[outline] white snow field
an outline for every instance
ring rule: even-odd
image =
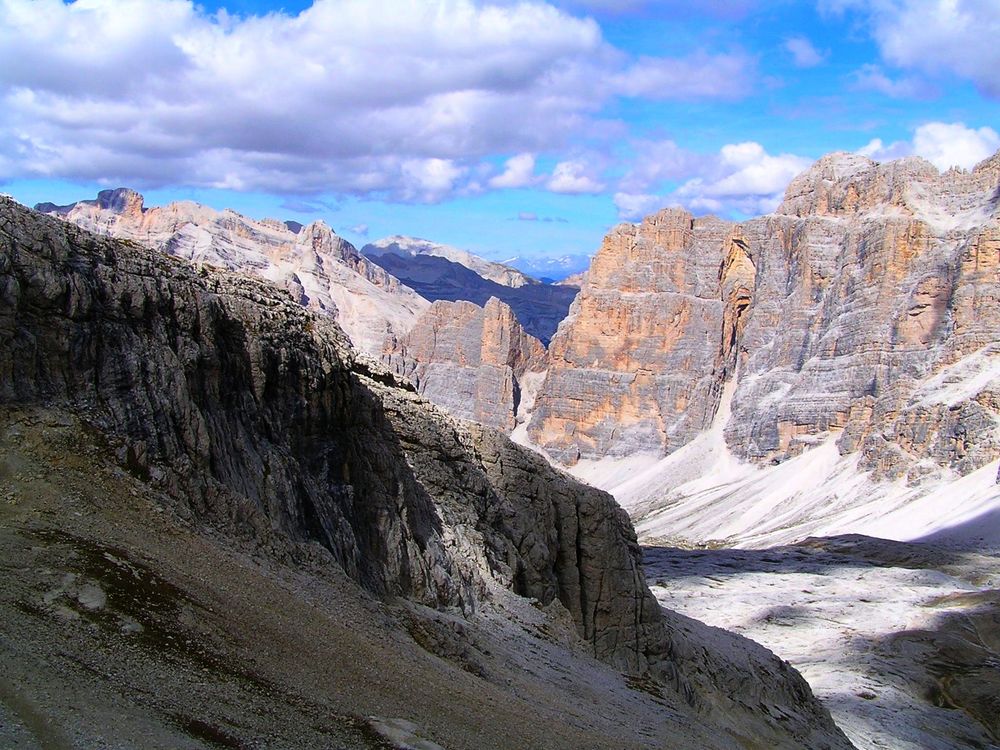
[[[648,581],[663,606],[754,639],[797,667],[849,738],[862,750],[950,750],[954,748],[1000,748],[1000,489],[997,460],[964,477],[945,472],[922,486],[875,482],[859,468],[857,454],[840,455],[834,433],[801,455],[778,465],[762,467],[740,461],[727,447],[723,437],[734,389],[729,383],[711,429],[665,459],[648,455],[580,462],[570,473],[611,492],[631,515],[644,548]],[[989,347],[928,378],[913,395],[913,401],[952,406],[996,385],[1000,370],[997,347]]]

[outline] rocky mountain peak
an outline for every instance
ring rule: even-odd
[[[841,153],[824,157],[792,182],[777,213],[737,225],[710,217],[694,219],[682,209],[669,209],[611,231],[597,254],[582,290],[550,346],[550,366],[528,430],[531,439],[561,461],[631,455],[639,451],[674,452],[711,424],[727,379],[738,377],[725,437],[736,456],[762,462],[783,461],[834,435],[843,454],[862,450],[864,465],[887,477],[942,471],[972,472],[1000,455],[992,387],[985,380],[967,392],[960,409],[932,408],[913,395],[927,377],[969,357],[979,357],[1000,335],[1000,278],[998,268],[1000,157],[991,157],[972,172],[940,172],[924,159],[910,158],[880,164],[860,155]]]
[[[122,187],[114,189],[104,190],[98,193],[96,204],[98,208],[110,211],[117,214],[139,217],[144,213],[144,199],[142,195],[132,189]]]
[[[541,342],[526,332],[510,306],[492,296],[484,307],[465,301],[436,301],[417,321],[409,333],[392,341],[382,359],[398,374],[409,379],[420,393],[452,414],[509,432],[514,429],[526,390],[526,374],[544,372],[547,352]]]
[[[879,164],[860,154],[839,152],[824,157],[792,181],[786,191],[784,200],[776,211],[778,215],[805,216],[847,216],[891,207],[906,211],[906,190],[913,182],[934,182],[939,176],[939,172],[932,164],[916,156]]]

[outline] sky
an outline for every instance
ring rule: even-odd
[[[594,253],[608,229],[672,204],[737,220],[773,211],[790,179],[828,151],[858,151],[878,161],[918,154],[941,168],[970,168],[1000,147],[1000,0],[576,0],[476,2],[472,0],[88,0],[0,0],[0,189],[26,204],[92,199],[103,188],[129,186],[144,193],[147,207],[185,198],[252,216],[325,222],[356,245],[392,234],[413,235],[461,247],[493,259]]]

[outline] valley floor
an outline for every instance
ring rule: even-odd
[[[735,631],[764,645],[799,669],[849,738],[862,750],[938,750],[1000,747],[1000,556],[921,544],[894,542],[861,536],[810,539],[795,545],[758,550],[645,547],[645,564],[649,584],[662,605],[709,624]]]

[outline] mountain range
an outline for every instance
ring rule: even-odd
[[[505,679],[547,696],[532,711],[561,715],[548,746],[642,747],[664,741],[682,747],[850,747],[789,666],[658,606],[647,589],[627,511],[651,559],[660,602],[694,586],[687,578],[672,585],[670,571],[699,567],[677,547],[776,549],[764,562],[799,558],[817,545],[839,562],[905,568],[925,553],[910,547],[867,547],[845,533],[960,545],[962,556],[1000,549],[1000,178],[1000,153],[969,170],[941,171],[917,157],[882,163],[842,152],[823,158],[793,180],[776,212],[740,223],[668,209],[612,229],[575,285],[546,283],[452,247],[395,235],[357,250],[320,222],[302,227],[184,203],[146,209],[139,194],[123,188],[71,206],[36,205],[48,218],[6,202],[6,328],[5,401],[17,430],[42,438],[45,424],[85,443],[101,473],[121,468],[185,522],[205,516],[231,549],[265,548],[277,565],[309,548],[342,573],[367,595],[383,603],[419,646],[451,665],[417,673],[439,681],[456,665],[499,689],[497,705],[506,706]],[[992,627],[949,630],[969,658],[946,654],[933,631],[897,667],[915,675],[899,705],[919,714],[929,693],[919,683],[946,661],[950,683],[973,668],[982,680],[943,697],[972,717],[939,742],[932,726],[906,747],[948,747],[958,736],[997,739],[987,708]],[[621,671],[666,711],[638,704],[603,672],[592,700],[644,727],[636,735],[592,717],[576,724],[554,708],[579,699],[555,674],[585,675],[581,652]],[[409,743],[448,736],[447,747],[473,746],[467,737],[493,730],[451,714],[445,723],[472,732],[463,740],[399,695],[393,709],[415,717]],[[993,562],[943,553],[923,565],[949,577],[976,564],[989,588]],[[535,648],[545,666],[516,679],[490,655],[518,653]],[[856,699],[834,717],[866,748]],[[82,583],[51,596],[80,615]],[[50,473],[61,457],[38,453],[19,459]],[[16,547],[31,525],[21,516],[7,540]],[[397,732],[383,710],[366,731]],[[526,646],[510,623],[544,636]],[[496,746],[544,746],[527,735]],[[316,583],[291,591],[294,603]]]
[[[851,748],[799,674],[764,648],[658,607],[641,574],[639,549],[627,518],[609,495],[576,482],[500,433],[451,419],[378,364],[357,356],[332,316],[309,310],[279,285],[95,234],[0,198],[0,416],[3,558],[17,573],[3,578],[2,589],[5,741],[53,746],[441,748],[519,747],[712,748]]]

